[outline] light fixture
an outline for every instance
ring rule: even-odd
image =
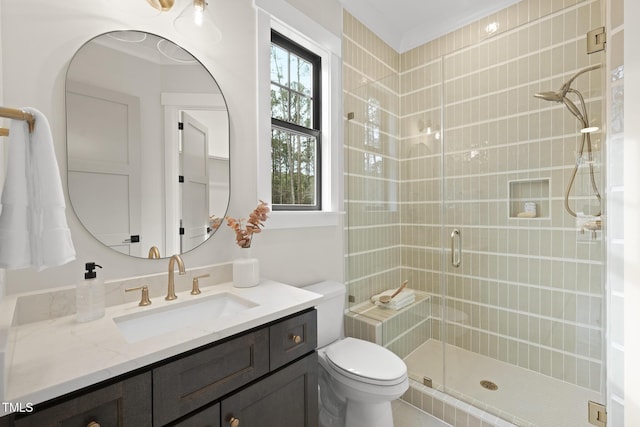
[[[148,3],[153,7],[161,11],[166,11],[170,10],[173,6],[174,4],[174,0],[147,0]]]
[[[222,36],[221,32],[211,19],[210,11],[207,7],[206,0],[193,0],[179,15],[174,22],[174,26],[179,33],[190,38],[195,41],[203,42],[208,44],[215,43],[221,40]]]

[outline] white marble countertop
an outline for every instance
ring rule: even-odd
[[[235,288],[229,282],[202,288],[202,294],[193,297],[188,291],[179,293],[176,301],[165,301],[163,297],[152,298],[152,306],[140,307],[134,302],[106,308],[106,313],[103,318],[85,323],[76,323],[74,315],[9,327],[6,351],[4,402],[37,404],[96,383],[100,382],[195,348],[247,330],[314,306],[321,296],[306,290],[264,279],[259,285],[251,288]],[[113,319],[123,315],[157,309],[223,292],[227,292],[258,304],[241,312],[219,318],[208,324],[195,325],[132,343],[126,341]],[[0,416],[5,414],[0,407]]]

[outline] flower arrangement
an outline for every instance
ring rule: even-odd
[[[242,248],[250,248],[253,236],[253,235],[260,232],[267,218],[267,214],[270,210],[268,204],[261,200],[258,206],[251,212],[243,227],[244,219],[237,219],[227,216],[225,217],[227,221],[227,225],[235,231],[236,237],[236,243]]]

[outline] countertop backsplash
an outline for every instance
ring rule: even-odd
[[[20,325],[72,315],[76,312],[76,292],[75,283],[68,286],[52,289],[45,292],[34,292],[17,296],[15,316],[13,320],[13,325]],[[105,306],[108,307],[136,301],[140,299],[140,292],[125,292],[125,289],[144,285],[148,285],[150,297],[166,295],[167,290],[168,272],[115,280],[105,281]],[[231,281],[231,263],[226,263],[187,269],[186,275],[179,275],[175,272],[175,280],[176,292],[191,290],[193,277],[210,273],[209,277],[199,279],[200,286],[204,287]]]

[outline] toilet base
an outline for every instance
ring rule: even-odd
[[[320,427],[393,427],[393,421],[390,401],[366,402],[346,398],[344,388],[330,380],[330,374],[320,365],[319,374],[319,423]]]
[[[345,427],[393,427],[393,422],[392,411],[390,402],[369,403],[364,404],[356,401],[348,401],[346,407],[346,414]]]

